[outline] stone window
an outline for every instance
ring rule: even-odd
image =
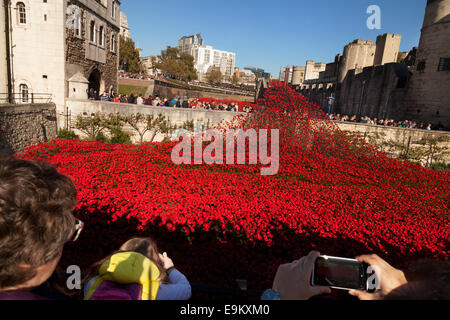
[[[99,31],[99,40],[98,42],[101,47],[105,46],[104,45],[104,37],[105,35],[104,30],[104,26],[100,26]]]
[[[25,84],[21,84],[19,87],[19,89],[21,97],[21,102],[24,103],[28,103],[29,90],[27,85]]]
[[[111,14],[111,16],[114,20],[116,17],[116,1],[113,0],[112,3]]]
[[[110,47],[111,52],[115,53],[116,51],[116,36],[117,35],[113,34],[111,36],[111,49]]]
[[[450,58],[440,58],[439,66],[438,67],[438,71],[450,71]]]
[[[96,33],[95,21],[91,21],[90,26],[90,41],[94,43],[95,43]]]
[[[26,8],[25,4],[22,2],[18,2],[17,5],[18,23],[22,25],[27,23]]]
[[[81,15],[77,15],[75,23],[75,34],[77,37],[81,37]]]
[[[420,62],[419,60],[417,67],[417,71],[422,72],[424,72],[426,67],[426,62],[425,60],[421,60]]]

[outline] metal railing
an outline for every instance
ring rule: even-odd
[[[52,100],[52,94],[48,93],[35,93],[29,92],[31,93],[0,93],[0,103],[26,104],[37,103],[50,103]]]

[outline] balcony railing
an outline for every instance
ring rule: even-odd
[[[5,104],[5,103],[22,104],[45,103],[50,103],[52,100],[52,94],[46,93],[30,93],[26,94],[22,93],[10,93],[12,94],[4,93],[0,93],[0,103]]]

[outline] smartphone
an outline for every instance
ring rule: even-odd
[[[342,258],[329,256],[319,256],[315,263],[312,274],[311,282],[313,286],[325,286],[342,290],[354,290],[352,289],[368,291],[368,265],[353,259]]]

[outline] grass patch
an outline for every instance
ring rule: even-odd
[[[144,87],[140,86],[127,85],[119,84],[119,94],[128,95],[130,95],[132,92],[135,96],[139,96],[140,94],[145,95],[145,94],[147,90],[147,86]]]

